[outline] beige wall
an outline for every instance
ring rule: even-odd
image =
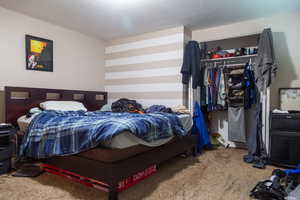
[[[41,87],[61,89],[70,89],[93,90],[100,91],[104,89],[104,45],[102,41],[94,39],[79,33],[29,17],[16,13],[0,7],[0,56],[1,60],[0,69],[0,122],[4,120],[3,86],[10,86],[35,87]],[[25,70],[25,34],[28,34],[52,40],[54,41],[54,72],[44,72]]]
[[[272,28],[274,40],[274,45],[279,67],[277,78],[275,79],[271,88],[271,107],[274,108],[279,106],[278,88],[283,87],[300,87],[300,43],[300,39],[299,35],[300,31],[300,13],[295,13],[287,14],[247,21],[206,29],[194,30],[192,33],[192,39],[200,41],[208,41],[253,34],[260,33],[265,28]]]
[[[131,37],[108,41],[105,50],[105,88],[109,95],[109,102],[112,102],[120,98],[126,98],[135,99],[143,105],[148,106],[154,104],[162,104],[168,106],[172,106],[182,104],[182,88],[180,70],[182,63],[184,40],[184,26],[143,34]]]

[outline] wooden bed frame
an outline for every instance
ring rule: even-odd
[[[100,189],[109,193],[109,200],[118,200],[118,185],[121,181],[138,173],[152,166],[158,166],[163,162],[182,153],[191,152],[193,156],[196,156],[196,135],[189,135],[184,137],[178,138],[167,144],[157,147],[153,149],[122,160],[109,163],[90,159],[76,155],[61,157],[56,157],[44,160],[43,161],[45,170],[54,174],[60,175],[71,178],[76,181]],[[107,92],[78,91],[74,90],[46,89],[40,88],[9,87],[5,87],[5,98],[6,120],[7,123],[11,123],[16,125],[17,118],[27,113],[30,108],[34,107],[38,107],[41,102],[48,100],[74,100],[82,102],[90,111],[98,110],[107,103]],[[73,98],[79,96],[82,98]]]

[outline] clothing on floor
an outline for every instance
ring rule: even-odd
[[[13,177],[37,177],[43,173],[44,172],[41,168],[41,167],[35,164],[31,164],[27,163],[29,164],[23,164],[18,170],[13,173],[12,174]]]
[[[245,118],[245,111],[243,107],[229,107],[228,110],[228,137],[230,141],[237,142],[246,142],[246,137]]]
[[[275,55],[274,51],[273,42],[272,32],[270,28],[266,29],[265,28],[260,36],[258,47],[258,55],[256,61],[255,70],[256,84],[259,90],[260,91],[264,91],[266,86],[267,87],[271,85],[272,79],[276,76],[277,66],[276,64],[275,66]]]
[[[182,76],[182,83],[184,84],[188,84],[190,80],[191,76],[192,78],[192,88],[194,89],[198,87],[196,86],[203,86],[203,70],[204,72],[203,64],[200,62],[201,58],[204,58],[206,45],[204,44],[203,43],[203,48],[201,50],[197,41],[189,41],[185,48],[184,54],[183,63],[181,70]]]

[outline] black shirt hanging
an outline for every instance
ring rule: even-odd
[[[201,63],[200,61],[203,56],[205,56],[205,49],[206,45],[204,43],[203,48],[203,50],[201,50],[197,41],[189,41],[185,48],[184,54],[183,63],[181,70],[182,76],[182,83],[187,84],[188,84],[191,76],[192,76],[192,88],[194,89],[198,87],[199,86],[203,86],[203,74],[204,68]]]

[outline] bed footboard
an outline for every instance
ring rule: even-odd
[[[166,144],[151,150],[126,159],[111,163],[106,163],[89,159],[75,155],[73,156],[52,158],[44,161],[44,166],[55,166],[55,168],[63,170],[63,172],[69,172],[74,175],[75,174],[79,176],[82,181],[85,177],[89,182],[97,184],[92,186],[109,193],[109,200],[117,200],[119,191],[119,183],[124,180],[152,166],[158,166],[162,163],[180,154],[187,152],[192,152],[192,156],[196,156],[196,135],[190,135],[181,138],[177,138],[174,142]],[[54,172],[45,168],[45,171],[52,173]],[[53,174],[60,175],[56,173]],[[83,184],[88,186],[88,184]]]

